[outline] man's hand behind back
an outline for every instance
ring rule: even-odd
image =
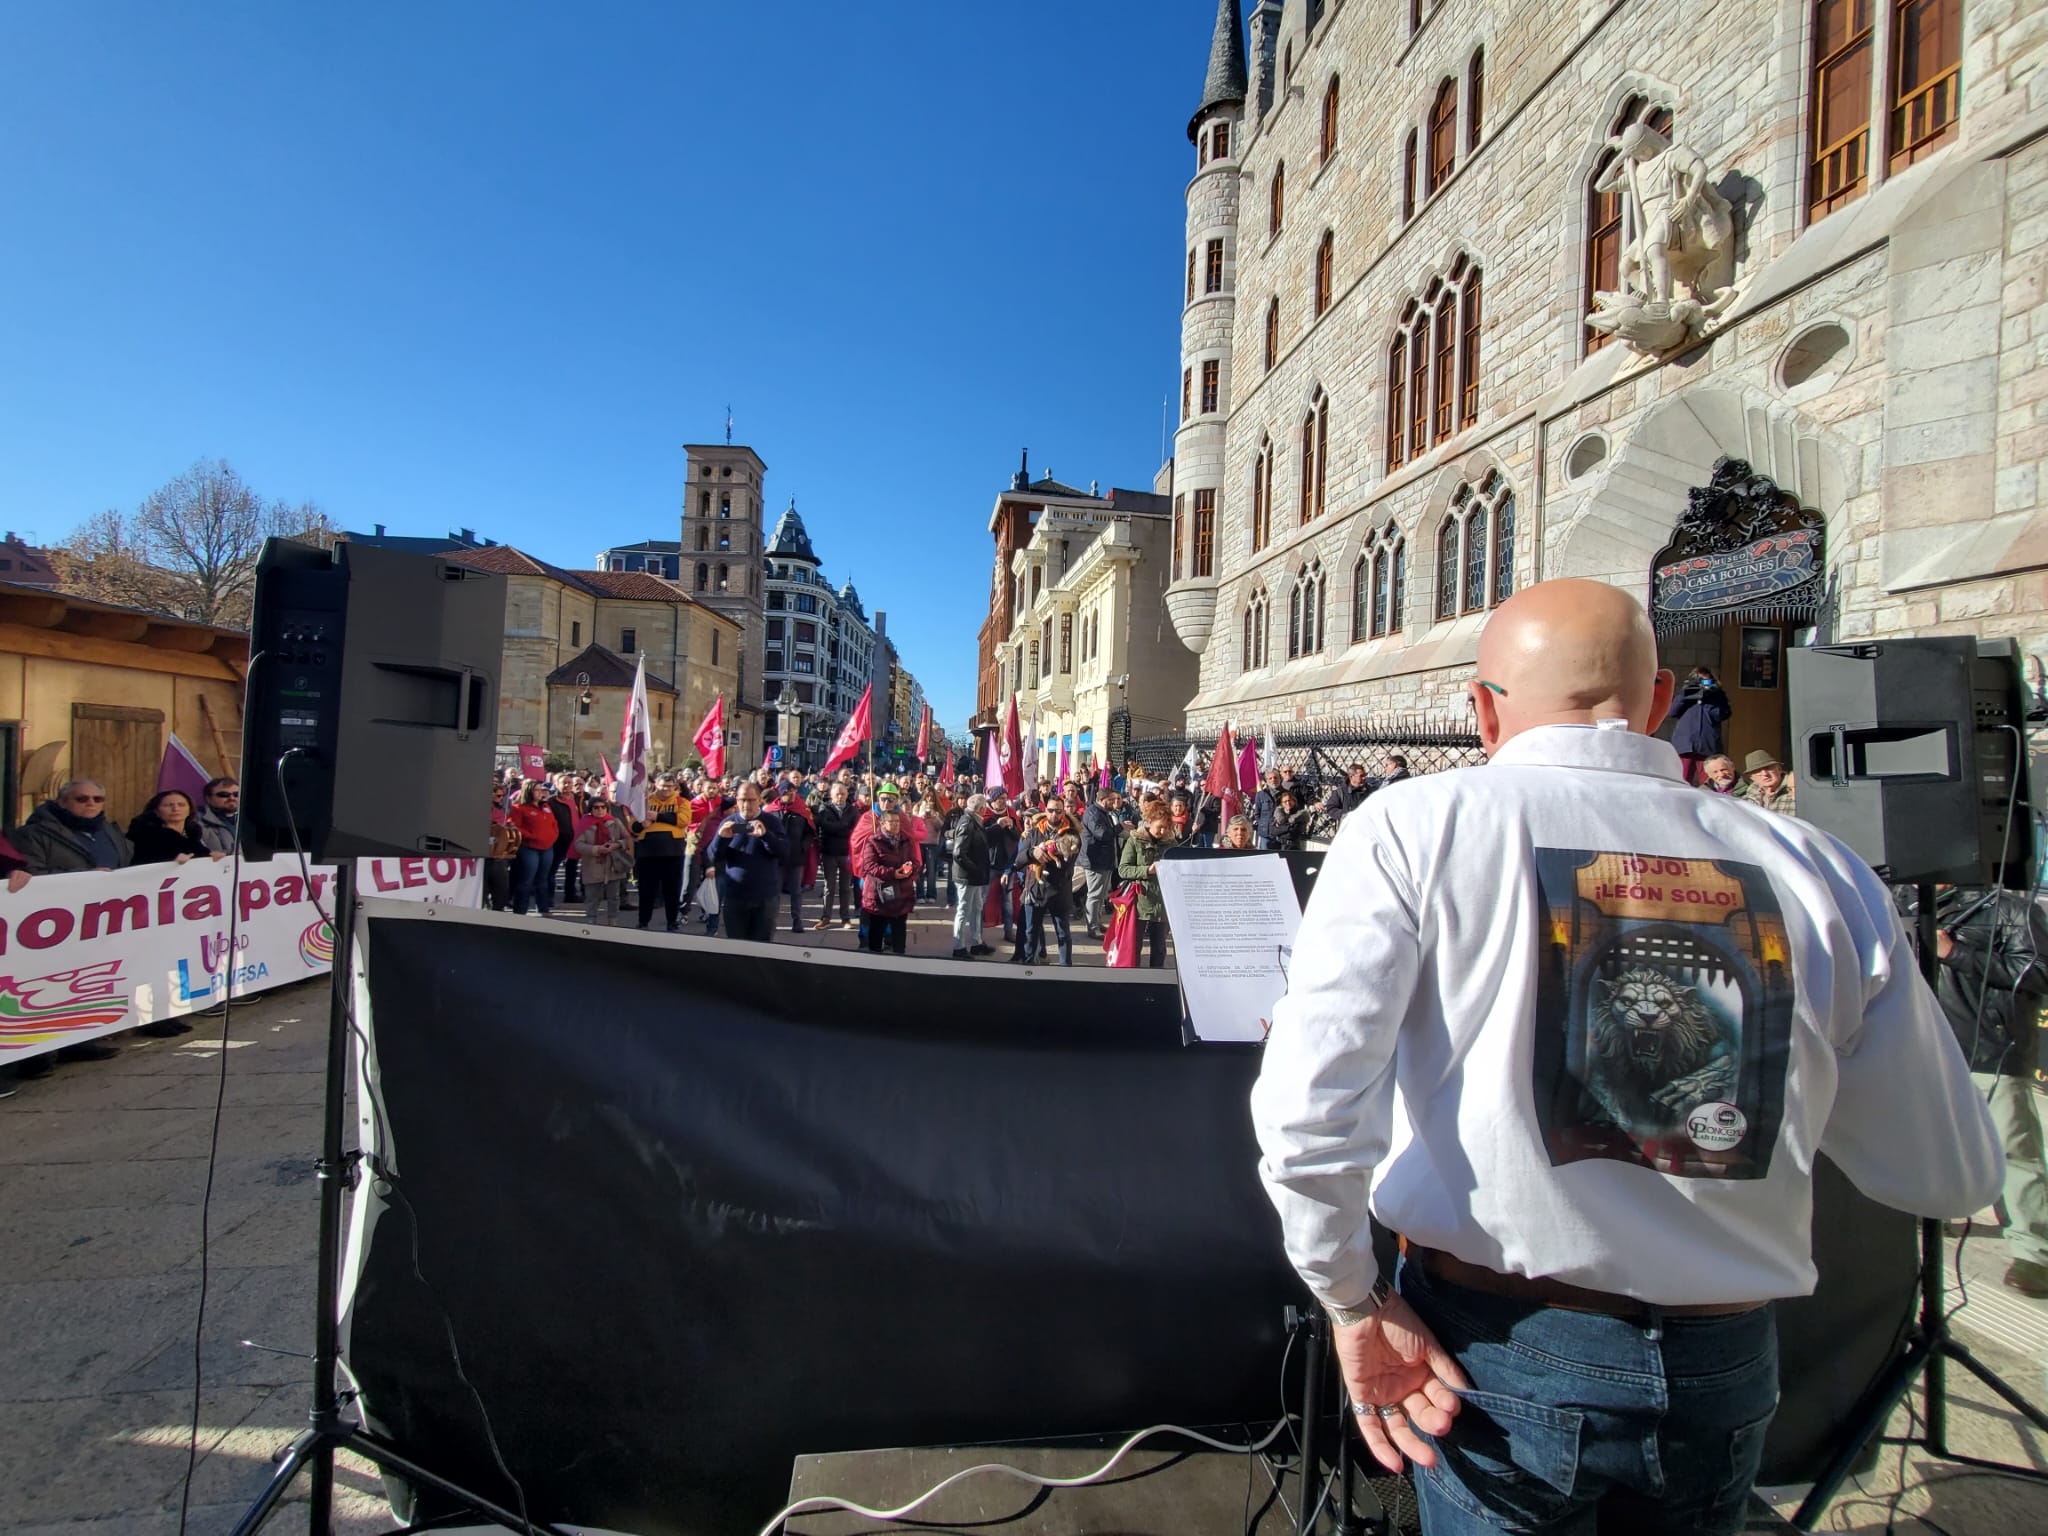
[[[1377,1463],[1396,1476],[1404,1470],[1404,1457],[1425,1468],[1436,1464],[1436,1452],[1416,1431],[1436,1438],[1448,1432],[1460,1407],[1459,1390],[1469,1389],[1470,1381],[1405,1300],[1396,1294],[1374,1315],[1357,1324],[1332,1328],[1336,1354],[1351,1403],[1363,1412],[1354,1413],[1361,1434]],[[1375,1409],[1398,1404],[1402,1412],[1382,1417]]]

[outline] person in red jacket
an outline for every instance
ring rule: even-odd
[[[550,914],[552,905],[552,878],[561,828],[549,803],[549,789],[543,781],[530,781],[521,788],[517,801],[507,813],[507,820],[519,831],[521,842],[512,867],[512,899],[514,912],[522,915],[535,905],[542,916]]]

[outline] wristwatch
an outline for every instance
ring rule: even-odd
[[[1364,1307],[1355,1309],[1326,1304],[1324,1308],[1334,1324],[1340,1327],[1354,1326],[1376,1316],[1387,1304],[1394,1294],[1392,1285],[1383,1274],[1377,1278],[1369,1293]]]

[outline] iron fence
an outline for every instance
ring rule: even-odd
[[[1274,755],[1282,772],[1319,793],[1343,782],[1352,763],[1363,763],[1370,775],[1378,778],[1389,755],[1404,756],[1411,774],[1418,775],[1479,764],[1485,760],[1478,735],[1467,725],[1424,719],[1366,719],[1274,730]],[[1184,735],[1143,738],[1130,743],[1124,759],[1136,759],[1150,777],[1170,778],[1194,748],[1199,769],[1204,771],[1216,743],[1215,735]],[[1264,734],[1252,736],[1263,756]]]

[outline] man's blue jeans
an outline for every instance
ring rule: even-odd
[[[1650,1316],[1632,1320],[1537,1305],[1453,1285],[1404,1260],[1398,1278],[1400,1291],[1474,1383],[1449,1434],[1437,1442],[1439,1464],[1415,1476],[1424,1536],[1593,1536],[1596,1531],[1628,1531],[1633,1536],[1733,1536],[1740,1531],[1777,1398],[1775,1312],[1768,1306],[1729,1316]]]

